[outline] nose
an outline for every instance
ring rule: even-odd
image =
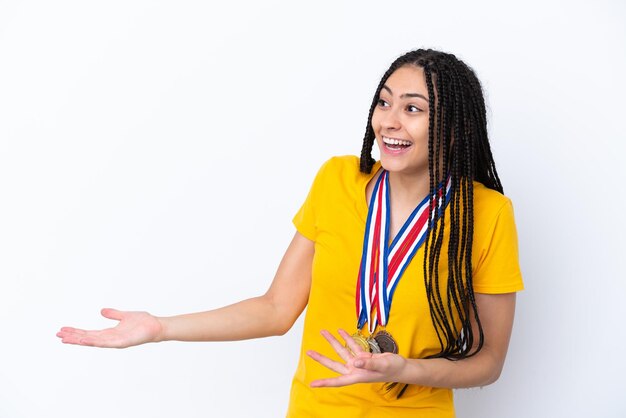
[[[384,112],[380,121],[382,128],[389,130],[396,130],[401,128],[401,124],[399,116],[396,109],[391,108]]]

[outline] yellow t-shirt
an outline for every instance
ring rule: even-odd
[[[382,390],[382,383],[352,385],[338,388],[310,388],[310,382],[317,379],[331,377],[336,374],[306,356],[306,350],[312,349],[335,359],[340,360],[320,333],[323,328],[335,333],[339,327],[353,333],[356,329],[355,292],[367,215],[366,186],[381,166],[376,162],[370,175],[359,172],[359,159],[354,156],[332,157],[319,171],[306,200],[294,218],[293,223],[302,235],[315,242],[315,252],[312,269],[312,283],[306,312],[299,364],[292,383],[288,417],[352,418],[419,417],[454,417],[452,390],[410,385],[402,397],[396,400],[396,392],[386,393]],[[474,181],[474,239],[472,260],[474,291],[478,293],[506,293],[522,290],[523,284],[518,261],[517,237],[511,202],[507,197]],[[439,352],[440,345],[432,323],[424,286],[422,245],[405,271],[395,291],[388,322],[387,329],[398,343],[399,354],[412,358],[422,358]],[[445,273],[447,268],[447,252],[444,247],[441,252],[440,271]]]

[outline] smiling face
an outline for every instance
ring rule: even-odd
[[[391,74],[380,91],[378,102],[373,113],[371,123],[380,152],[381,165],[388,171],[411,175],[428,176],[428,141],[429,107],[427,88],[423,69],[412,65],[407,65],[399,68]]]

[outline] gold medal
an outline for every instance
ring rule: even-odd
[[[370,352],[370,346],[366,338],[359,332],[352,334],[352,336],[353,340],[362,348],[364,352]],[[355,354],[357,353],[352,353]]]

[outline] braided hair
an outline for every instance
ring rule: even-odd
[[[405,54],[396,59],[383,76],[377,88],[369,113],[360,160],[360,172],[370,173],[375,162],[371,155],[375,137],[371,122],[383,86],[392,73],[402,66],[415,66],[423,69],[428,92],[430,113],[428,135],[429,195],[432,202],[436,197],[436,187],[450,177],[452,194],[449,203],[449,221],[445,212],[435,215],[436,205],[431,205],[428,220],[428,232],[424,245],[424,277],[431,318],[441,346],[440,353],[428,357],[440,357],[456,360],[472,356],[482,349],[484,336],[474,296],[472,276],[473,208],[473,180],[480,182],[489,188],[502,193],[503,189],[497,173],[488,140],[485,104],[480,83],[472,69],[453,55],[429,49],[419,49]],[[447,285],[440,287],[439,264],[446,222],[449,222],[448,259],[448,270]],[[478,328],[478,344],[471,326],[471,309]],[[459,317],[460,329],[455,320],[455,316]]]

